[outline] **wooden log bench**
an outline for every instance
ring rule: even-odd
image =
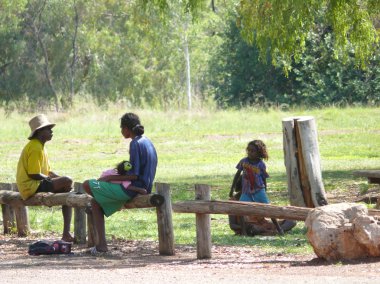
[[[49,206],[47,207],[67,205],[74,208],[74,234],[76,243],[86,243],[86,230],[87,232],[87,242],[88,246],[92,246],[95,239],[90,209],[92,197],[84,192],[81,183],[74,183],[74,191],[66,193],[38,193],[26,200],[23,200],[18,192],[16,184],[0,183],[0,203],[2,207],[4,234],[11,233],[12,228],[17,228],[18,236],[25,236],[30,232],[27,206]],[[157,193],[146,195],[139,195],[124,205],[122,209],[145,208],[156,208],[159,239],[159,251],[161,255],[174,255],[174,238],[171,213],[172,213],[170,198],[170,189],[169,185],[156,183],[155,185]]]
[[[373,184],[379,184],[380,186],[380,170],[359,170],[353,172],[353,175],[359,177],[364,177],[368,179],[368,183]],[[379,209],[380,209],[380,196],[378,195],[376,196],[371,196],[369,200],[368,199],[368,203],[376,203],[376,208]],[[366,200],[364,200],[362,201],[366,202]]]
[[[368,179],[368,183],[375,184],[380,184],[380,170],[359,170],[353,172],[353,175],[359,177],[365,177]]]
[[[251,216],[273,218],[293,220],[301,221],[305,221],[308,214],[313,208],[290,206],[281,206],[252,202],[228,201],[210,200],[210,192],[211,188],[207,185],[195,185],[195,200],[183,201],[178,201],[172,205],[174,213],[194,213],[196,217],[197,252],[197,259],[204,259],[211,258],[211,218],[210,214],[220,214],[246,216]],[[368,214],[377,218],[380,219],[380,210],[369,209]]]

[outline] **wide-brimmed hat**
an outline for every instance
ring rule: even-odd
[[[31,139],[36,131],[39,129],[49,126],[54,127],[56,124],[49,122],[48,118],[43,114],[40,114],[34,117],[29,121],[29,125],[31,129],[31,132],[28,138],[29,139]]]

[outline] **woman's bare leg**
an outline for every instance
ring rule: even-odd
[[[108,250],[105,233],[105,226],[104,215],[102,210],[98,203],[94,200],[91,202],[92,208],[93,223],[96,231],[97,240],[96,241],[96,250],[100,252],[104,252],[108,251]]]

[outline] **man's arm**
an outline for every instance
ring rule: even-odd
[[[45,175],[41,173],[39,174],[28,174],[29,177],[34,180],[42,180],[49,179],[50,177]]]
[[[58,175],[54,172],[50,171],[49,173],[49,177],[51,178],[55,178],[60,176]]]

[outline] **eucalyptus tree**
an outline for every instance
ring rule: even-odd
[[[26,102],[31,106],[48,107],[52,104],[56,110],[71,104],[74,94],[79,88],[81,82],[77,67],[79,60],[78,47],[79,35],[78,31],[80,22],[79,15],[81,7],[87,1],[75,0],[66,1],[60,0],[30,0],[25,2],[19,1],[12,1],[12,5],[18,4],[18,10],[14,15],[17,20],[17,26],[6,22],[3,27],[7,29],[8,34],[15,42],[14,46],[18,46],[18,53],[12,56],[12,63],[7,69],[7,73],[0,74],[2,82],[13,82],[5,86],[0,84],[1,92],[6,92],[13,102],[22,101],[19,107]],[[5,40],[0,40],[1,44],[8,44]],[[8,101],[5,96],[2,101]]]
[[[273,65],[265,64],[259,60],[259,51],[255,45],[248,45],[242,38],[236,25],[236,21],[231,18],[231,24],[225,33],[225,40],[212,62],[210,66],[210,82],[215,92],[215,99],[220,107],[230,107],[253,106],[262,107],[274,105],[288,106],[293,105],[303,105],[315,107],[334,104],[342,106],[356,104],[379,105],[380,74],[379,61],[380,47],[370,59],[365,69],[356,68],[354,55],[350,54],[344,63],[334,57],[334,39],[331,28],[319,23],[315,29],[308,34],[305,45],[305,50],[300,57],[297,63],[293,62],[291,71],[286,78],[280,67],[276,69]]]
[[[86,89],[97,99],[98,103],[105,103],[109,100],[112,101],[123,100],[135,106],[142,106],[146,104],[152,106],[164,106],[177,99],[180,92],[178,81],[180,77],[178,54],[175,44],[177,38],[169,26],[161,22],[158,9],[150,11],[149,16],[138,6],[131,2],[117,1],[108,3],[104,2],[102,9],[97,9],[96,23],[92,27],[88,23],[86,32],[88,39],[87,46],[91,59],[91,67],[86,85]]]
[[[0,14],[0,95],[1,101],[6,103],[15,97],[14,96],[13,89],[18,87],[17,83],[11,80],[7,80],[7,78],[12,77],[14,68],[17,63],[17,59],[22,51],[23,45],[19,40],[20,28],[19,24],[21,20],[20,15],[25,8],[27,1],[25,0],[2,0],[0,6],[1,11]]]
[[[239,17],[238,23],[246,40],[251,43],[255,42],[260,51],[261,58],[266,59],[269,52],[275,65],[281,64],[287,73],[293,59],[298,60],[305,49],[305,45],[308,33],[313,30],[318,19],[322,16],[324,26],[331,26],[335,40],[334,56],[344,61],[350,53],[354,52],[357,64],[364,68],[377,48],[379,37],[374,22],[380,13],[380,1],[376,0],[241,0],[237,5]],[[185,0],[181,2],[184,8],[191,13],[197,15],[199,11],[208,7],[216,7],[222,5],[227,1],[209,0]],[[139,0],[146,5],[152,4],[158,6],[164,11],[168,9],[170,0]]]

